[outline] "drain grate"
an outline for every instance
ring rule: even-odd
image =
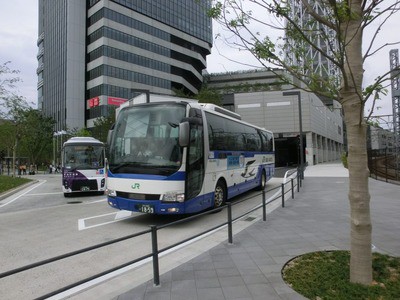
[[[257,218],[253,217],[250,216],[244,219],[244,221],[246,221],[250,222],[256,219]]]

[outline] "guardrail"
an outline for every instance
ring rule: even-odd
[[[285,202],[288,193],[291,193],[291,198],[294,199],[294,191],[296,187],[299,193],[303,180],[296,169],[287,171],[281,185],[266,191],[261,191],[262,201],[259,205],[234,218],[232,216],[232,207],[247,200],[260,196],[260,192],[252,196],[233,202],[227,202],[224,206],[187,217],[183,219],[160,226],[155,225],[151,225],[150,229],[146,230],[92,246],[44,260],[1,273],[0,274],[0,279],[22,272],[45,265],[70,257],[84,253],[120,242],[151,233],[152,252],[113,268],[87,278],[61,288],[39,297],[35,299],[45,299],[56,295],[103,276],[115,271],[152,257],[153,267],[153,282],[155,286],[160,285],[159,258],[160,254],[180,245],[213,231],[221,228],[227,226],[228,230],[228,243],[233,244],[233,223],[247,215],[261,208],[262,208],[262,219],[266,222],[266,209],[267,205],[274,202],[279,199],[281,200],[281,206],[285,208]],[[190,237],[168,246],[158,250],[158,231],[162,229],[195,219],[210,213],[227,209],[227,220],[224,222]],[[277,191],[267,202],[266,198],[266,192]]]
[[[395,149],[388,149],[384,149],[374,150],[368,150],[368,167],[370,171],[370,177],[375,179],[392,183],[396,184],[400,184],[400,163],[399,148]]]

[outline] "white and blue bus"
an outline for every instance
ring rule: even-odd
[[[88,192],[97,192],[103,194],[106,188],[105,183],[106,168],[105,161],[105,145],[100,141],[92,137],[74,137],[71,138],[63,144],[62,157],[62,188],[65,198],[73,194],[73,193]]]
[[[108,202],[111,207],[122,210],[155,214],[188,214],[222,206],[228,199],[254,188],[264,189],[267,181],[274,175],[274,140],[271,132],[240,120],[240,116],[217,106],[182,100],[131,104],[119,111],[115,125],[109,134],[109,165],[107,177],[107,190]]]

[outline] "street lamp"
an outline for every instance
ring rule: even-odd
[[[303,167],[304,159],[303,137],[302,124],[302,118],[301,99],[301,92],[299,91],[285,91],[281,94],[284,96],[297,96],[298,98],[299,121],[299,125],[300,145],[300,178],[303,179],[304,179],[304,171]]]
[[[53,167],[55,165],[56,149],[55,142],[55,138],[56,138],[58,134],[57,132],[53,132],[53,159],[52,163]]]
[[[68,133],[62,129],[61,131],[53,132],[53,166],[56,166],[56,163],[59,161],[56,161],[56,149],[57,148],[57,155],[58,157],[58,153],[61,151],[63,139],[62,140],[62,135],[64,135]],[[59,145],[58,136],[61,136],[61,144],[59,148]],[[56,147],[55,140],[56,139],[57,144],[57,147]]]

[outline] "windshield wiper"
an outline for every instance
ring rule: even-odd
[[[112,166],[111,164],[110,168],[112,171],[116,171],[122,168],[127,167],[148,167],[148,163],[142,162],[125,162],[127,163],[122,163],[115,166]]]
[[[178,167],[175,165],[157,165],[155,166],[154,167],[154,168],[169,169],[175,169]]]
[[[179,125],[175,123],[169,122],[168,123],[169,125],[174,128],[177,128]]]

